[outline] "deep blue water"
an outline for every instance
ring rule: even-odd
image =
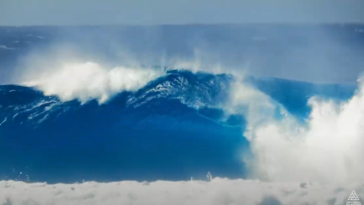
[[[244,130],[244,116],[226,116],[221,109],[209,108],[226,96],[226,89],[222,89],[221,84],[228,87],[231,77],[226,75],[194,74],[187,71],[171,71],[165,76],[157,79],[135,93],[122,92],[105,104],[99,105],[95,100],[82,105],[77,100],[63,103],[56,97],[47,97],[35,89],[12,85],[0,85],[0,121],[7,119],[0,127],[0,177],[25,180],[27,174],[31,181],[70,182],[86,180],[109,181],[126,179],[143,180],[154,180],[158,179],[175,180],[194,178],[203,178],[208,171],[217,176],[235,178],[244,177],[244,166],[241,155],[249,149],[249,144],[242,134]],[[310,96],[323,94],[338,99],[348,99],[353,93],[355,86],[319,85],[276,79],[253,79],[249,80],[259,89],[283,105],[299,119],[305,118],[309,112],[306,101]],[[173,84],[172,89],[149,94],[154,95],[154,99],[142,94],[167,80]],[[189,82],[188,89],[176,83],[178,78],[184,78]],[[205,105],[197,109],[192,106],[201,102]],[[284,96],[280,90],[285,90]],[[45,109],[52,105],[52,109]]]
[[[0,179],[12,179],[30,181],[46,181],[50,183],[90,180],[103,181],[128,180],[183,180],[204,178],[209,170],[214,176],[234,178],[245,177],[246,172],[242,158],[245,154],[249,154],[249,144],[243,135],[246,123],[243,115],[228,115],[217,106],[226,99],[233,76],[225,74],[192,73],[184,70],[169,70],[166,75],[152,81],[136,92],[121,92],[106,103],[99,105],[95,99],[84,104],[75,100],[62,103],[57,96],[46,96],[40,91],[34,88],[10,84],[9,76],[18,69],[23,57],[34,51],[46,49],[53,43],[76,42],[84,50],[97,48],[97,59],[103,61],[108,58],[111,64],[120,61],[111,48],[116,38],[141,60],[161,54],[171,57],[191,57],[196,39],[206,39],[206,49],[211,47],[213,41],[218,50],[223,50],[225,63],[241,63],[250,56],[251,62],[261,68],[295,66],[294,61],[285,59],[291,52],[312,42],[303,36],[314,33],[316,37],[318,30],[311,27],[280,27],[277,31],[276,27],[228,27],[229,32],[213,27],[201,27],[188,26],[184,28],[169,26],[161,28],[161,35],[153,38],[150,31],[137,27],[108,27],[104,28],[82,27],[30,27],[26,28],[0,27],[0,44],[12,49],[0,49],[0,104]],[[277,78],[259,77],[249,77],[247,82],[283,106],[296,118],[303,121],[309,116],[310,109],[307,105],[307,100],[314,95],[341,100],[345,100],[351,97],[355,90],[355,84],[316,84]],[[345,45],[356,45],[358,50],[363,49],[363,38],[352,32],[355,26],[344,30],[328,25],[325,31],[329,31]],[[267,32],[276,39],[256,46],[256,42],[251,42],[251,37]],[[337,66],[342,65],[356,67],[358,62],[349,62],[349,58],[335,58],[343,53],[330,53]],[[149,91],[167,82],[172,86],[167,89]],[[179,84],[179,79],[184,79],[188,84]],[[287,36],[291,37],[289,43],[283,41]],[[297,63],[298,69],[304,69],[304,65]],[[187,35],[181,39],[182,33]],[[243,34],[244,38],[236,37]]]

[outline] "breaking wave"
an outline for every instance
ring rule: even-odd
[[[33,167],[33,178],[60,182],[61,169],[55,168],[59,159],[64,163],[79,164],[79,173],[85,172],[98,160],[92,159],[94,149],[99,149],[101,153],[100,164],[105,158],[124,164],[110,163],[109,168],[116,169],[108,180],[123,179],[123,175],[115,173],[124,169],[126,179],[135,177],[134,172],[140,165],[129,166],[129,163],[142,163],[147,159],[146,155],[154,156],[156,177],[164,176],[168,179],[179,179],[204,172],[214,170],[218,176],[231,177],[252,177],[272,181],[311,181],[347,183],[362,179],[363,166],[357,163],[363,160],[360,146],[363,142],[362,135],[362,91],[360,87],[354,95],[355,86],[341,85],[320,85],[284,80],[247,77],[241,78],[228,74],[211,74],[204,72],[193,73],[186,70],[178,70],[151,68],[136,69],[121,67],[106,69],[95,63],[83,63],[54,69],[51,73],[40,73],[27,84],[34,85],[36,89],[18,86],[1,86],[0,114],[4,145],[15,143],[14,138],[26,140],[19,143],[27,143],[37,147],[39,141],[33,141],[36,135],[43,144],[44,148],[37,148],[37,152],[32,153],[33,147],[22,149],[30,151],[30,157],[40,157],[57,171],[43,175],[46,169],[30,159],[22,160],[19,164],[7,163],[8,167]],[[158,166],[174,167],[176,173],[183,170],[188,160],[197,162],[187,172],[177,177],[168,176]],[[186,153],[188,146],[195,144],[201,159],[193,159]],[[161,157],[165,160],[156,160],[162,154],[173,152],[176,148],[178,151],[173,158]],[[8,155],[17,158],[16,151],[8,147],[4,147]],[[136,159],[125,159],[118,155],[121,151],[128,155],[132,154]],[[72,181],[81,178],[72,175],[73,171],[69,170]],[[78,156],[81,150],[85,153],[81,159],[71,157]],[[326,175],[334,166],[333,177]],[[45,152],[54,157],[45,159],[43,155]],[[217,164],[224,165],[226,170],[219,169]],[[204,154],[204,149],[211,149],[211,153]],[[212,147],[204,147],[203,143],[210,143]],[[130,142],[129,135],[137,135]],[[105,147],[99,147],[101,138]],[[205,168],[199,167],[205,159]],[[211,137],[201,138],[200,133]],[[181,161],[172,163],[179,156]],[[184,140],[186,145],[177,145]],[[167,139],[165,135],[176,135]],[[69,154],[59,155],[66,150]],[[186,135],[195,136],[191,138],[186,139]],[[145,174],[143,179],[151,179]],[[85,179],[97,179],[90,176]],[[214,158],[220,154],[222,158]]]
[[[14,85],[0,85],[0,134],[1,138],[0,175],[2,179],[34,182],[29,184],[11,181],[2,181],[0,203],[35,203],[45,204],[50,200],[56,204],[130,203],[139,204],[160,204],[168,203],[183,204],[219,204],[223,203],[240,204],[299,204],[325,202],[333,204],[343,201],[352,188],[362,189],[364,167],[361,163],[364,159],[363,145],[364,109],[363,89],[360,81],[358,89],[353,85],[315,84],[270,78],[241,77],[230,74],[215,74],[181,69],[116,67],[109,70],[94,62],[61,67],[49,73],[39,73],[23,84],[34,87]],[[214,178],[211,182],[194,181],[188,182],[157,181],[150,183],[129,182],[120,180],[170,180],[203,179],[208,171],[219,177],[226,177],[231,179]],[[107,183],[88,182],[80,184],[64,184],[50,185],[33,183],[41,181],[52,183],[71,183],[82,180],[111,182]],[[232,191],[238,187],[256,191],[252,194]],[[201,190],[189,196],[185,190]],[[256,179],[264,182],[234,179],[234,178]],[[319,198],[314,193],[318,190],[325,194]],[[129,192],[110,191],[106,190],[124,190],[128,187]],[[58,196],[56,201],[50,198]]]
[[[116,94],[122,91],[135,91],[143,87],[150,81],[162,75],[164,71],[155,69],[147,68],[142,69],[138,68],[118,67],[112,68],[110,69],[102,67],[99,64],[91,62],[82,63],[67,64],[57,67],[52,67],[51,71],[47,70],[39,72],[34,76],[30,77],[30,79],[22,84],[29,86],[33,86],[43,91],[45,95],[56,95],[63,101],[68,101],[78,99],[83,103],[96,98],[100,103],[103,103]]]

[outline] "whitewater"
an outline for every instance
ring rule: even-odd
[[[6,181],[2,181],[0,189],[1,193],[0,199],[3,204],[81,204],[135,204],[139,205],[146,204],[209,204],[213,205],[224,204],[231,204],[235,205],[242,204],[276,205],[285,204],[344,204],[348,199],[347,193],[351,193],[352,189],[355,187],[360,198],[363,195],[362,186],[349,187],[322,185],[306,183],[276,183],[262,182],[254,180],[234,180],[215,178],[211,181],[184,181],[176,182],[166,181],[144,182],[126,181],[107,183],[87,182],[76,184],[60,184],[50,185],[43,183],[37,183],[29,184],[22,182]]]

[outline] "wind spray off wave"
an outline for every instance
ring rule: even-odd
[[[115,95],[123,91],[136,91],[146,85],[150,81],[159,77],[165,73],[160,69],[123,67],[107,68],[93,62],[87,62],[85,63],[65,63],[57,67],[52,67],[38,73],[23,83],[22,84],[29,86],[33,86],[43,91],[45,95],[57,95],[61,100],[66,101],[77,99],[84,103],[92,99],[97,99],[99,103],[103,103]]]
[[[252,158],[244,157],[252,177],[276,182],[289,181],[304,181],[340,184],[353,184],[363,182],[364,162],[364,98],[363,84],[361,81],[354,96],[347,100],[342,101],[316,96],[309,97],[308,104],[311,108],[311,112],[308,118],[304,121],[290,114],[279,104],[266,95],[257,90],[238,84],[232,89],[230,106],[235,112],[246,108],[243,113],[247,120],[247,127],[244,134],[250,142],[250,148],[253,154]]]

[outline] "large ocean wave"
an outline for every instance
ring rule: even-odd
[[[357,84],[323,84],[249,75],[245,71],[221,65],[182,59],[172,63],[164,63],[127,62],[128,56],[119,60],[100,57],[98,53],[111,54],[94,45],[100,50],[92,55],[76,51],[62,44],[60,51],[50,51],[39,46],[41,51],[31,51],[19,60],[12,71],[2,71],[8,83],[0,86],[0,181],[0,204],[206,204],[342,204],[354,188],[363,198],[364,165],[363,139],[364,116],[363,81],[359,80]],[[10,49],[20,57],[28,40],[46,42],[48,37],[37,38],[28,36],[18,42],[9,43],[0,51],[11,57]]]
[[[178,180],[194,177],[199,178],[209,171],[221,177],[239,178],[252,176],[269,180],[300,180],[327,181],[324,176],[326,171],[318,157],[311,158],[313,152],[318,152],[319,156],[331,156],[322,159],[327,163],[331,161],[339,168],[360,159],[361,154],[355,153],[350,156],[345,156],[353,151],[352,143],[360,143],[360,117],[355,118],[358,131],[347,137],[337,124],[343,114],[356,101],[360,100],[360,89],[354,96],[355,86],[347,85],[322,85],[269,78],[239,77],[229,74],[212,74],[204,72],[192,72],[184,69],[144,68],[131,74],[131,70],[121,69],[117,72],[129,81],[113,82],[117,77],[105,71],[99,71],[107,76],[98,75],[102,80],[95,79],[94,74],[95,68],[102,69],[96,64],[85,63],[81,70],[90,74],[83,73],[82,80],[72,71],[59,75],[58,71],[32,88],[16,85],[4,85],[0,87],[1,96],[0,103],[2,162],[1,176],[5,179],[57,182],[68,182],[86,180],[104,180],[109,181],[126,179],[147,180],[165,179]],[[335,179],[340,182],[347,180],[349,176],[357,176],[360,171],[357,166],[356,171],[347,169],[341,171]],[[290,176],[284,172],[295,160],[304,163]],[[333,155],[338,149],[342,149],[344,155],[337,156]],[[328,100],[317,100],[317,95],[321,97]],[[335,133],[323,133],[326,129]],[[327,146],[331,149],[323,149],[319,146]],[[320,137],[313,137],[317,131]],[[52,78],[60,78],[55,83]],[[271,147],[275,142],[280,144]],[[283,155],[279,150],[285,150]]]

